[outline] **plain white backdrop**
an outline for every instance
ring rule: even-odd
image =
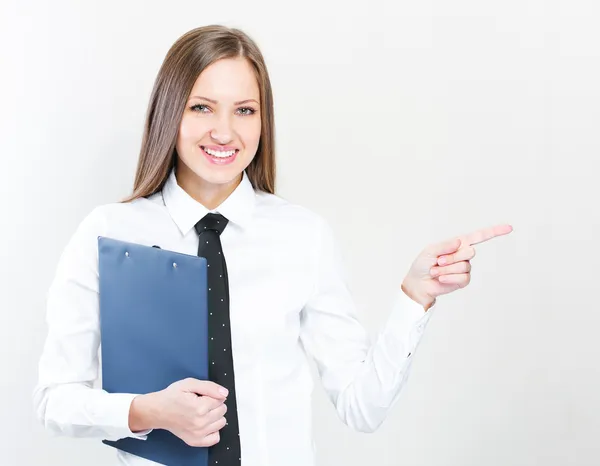
[[[326,215],[341,242],[350,285],[365,325],[373,335],[388,315],[393,297],[413,259],[427,244],[497,223],[512,223],[513,233],[478,246],[469,287],[441,298],[415,359],[409,383],[387,422],[374,434],[356,434],[341,423],[317,383],[314,396],[314,416],[319,465],[442,466],[597,465],[600,460],[600,392],[598,279],[600,114],[600,6],[595,0],[469,0],[280,2],[116,1],[3,1],[0,10],[0,288],[0,465],[98,466],[111,464],[115,452],[96,440],[52,438],[35,419],[31,396],[45,334],[45,296],[61,251],[83,217],[96,205],[116,201],[130,192],[141,139],[143,121],[153,81],[169,46],[187,30],[211,23],[240,27],[257,41],[265,56],[274,88],[278,161],[278,194]]]

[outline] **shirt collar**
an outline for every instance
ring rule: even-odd
[[[251,218],[255,202],[256,194],[245,170],[243,173],[242,180],[236,188],[217,208],[210,210],[190,196],[185,190],[178,185],[175,173],[175,168],[173,168],[162,190],[164,202],[170,215],[184,236],[209,212],[219,213],[226,217],[229,221],[243,229],[247,226]]]

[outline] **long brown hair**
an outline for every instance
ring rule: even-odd
[[[275,156],[273,100],[271,84],[263,56],[255,42],[241,30],[220,25],[208,25],[191,30],[179,38],[168,51],[156,78],[149,102],[132,194],[121,202],[129,202],[141,197],[147,197],[161,190],[177,160],[176,141],[182,116],[190,93],[197,78],[205,68],[220,59],[244,57],[248,60],[254,70],[260,91],[261,111],[261,135],[256,155],[245,171],[255,189],[275,194]]]

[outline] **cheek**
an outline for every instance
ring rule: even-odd
[[[192,121],[189,119],[183,118],[180,126],[178,138],[178,143],[185,143],[197,139],[198,136],[201,130],[198,126],[197,122]]]
[[[258,120],[244,128],[244,139],[248,147],[257,147],[260,139],[261,133],[261,124],[260,120]]]

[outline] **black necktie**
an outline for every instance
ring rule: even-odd
[[[226,418],[227,423],[220,431],[220,441],[209,449],[209,466],[235,466],[241,464],[241,451],[239,433],[232,353],[229,308],[229,293],[226,263],[220,239],[220,235],[224,230],[228,222],[227,218],[219,214],[209,213],[194,226],[199,237],[198,256],[205,257],[207,261],[208,301],[208,331],[209,379],[214,382],[228,389]]]

